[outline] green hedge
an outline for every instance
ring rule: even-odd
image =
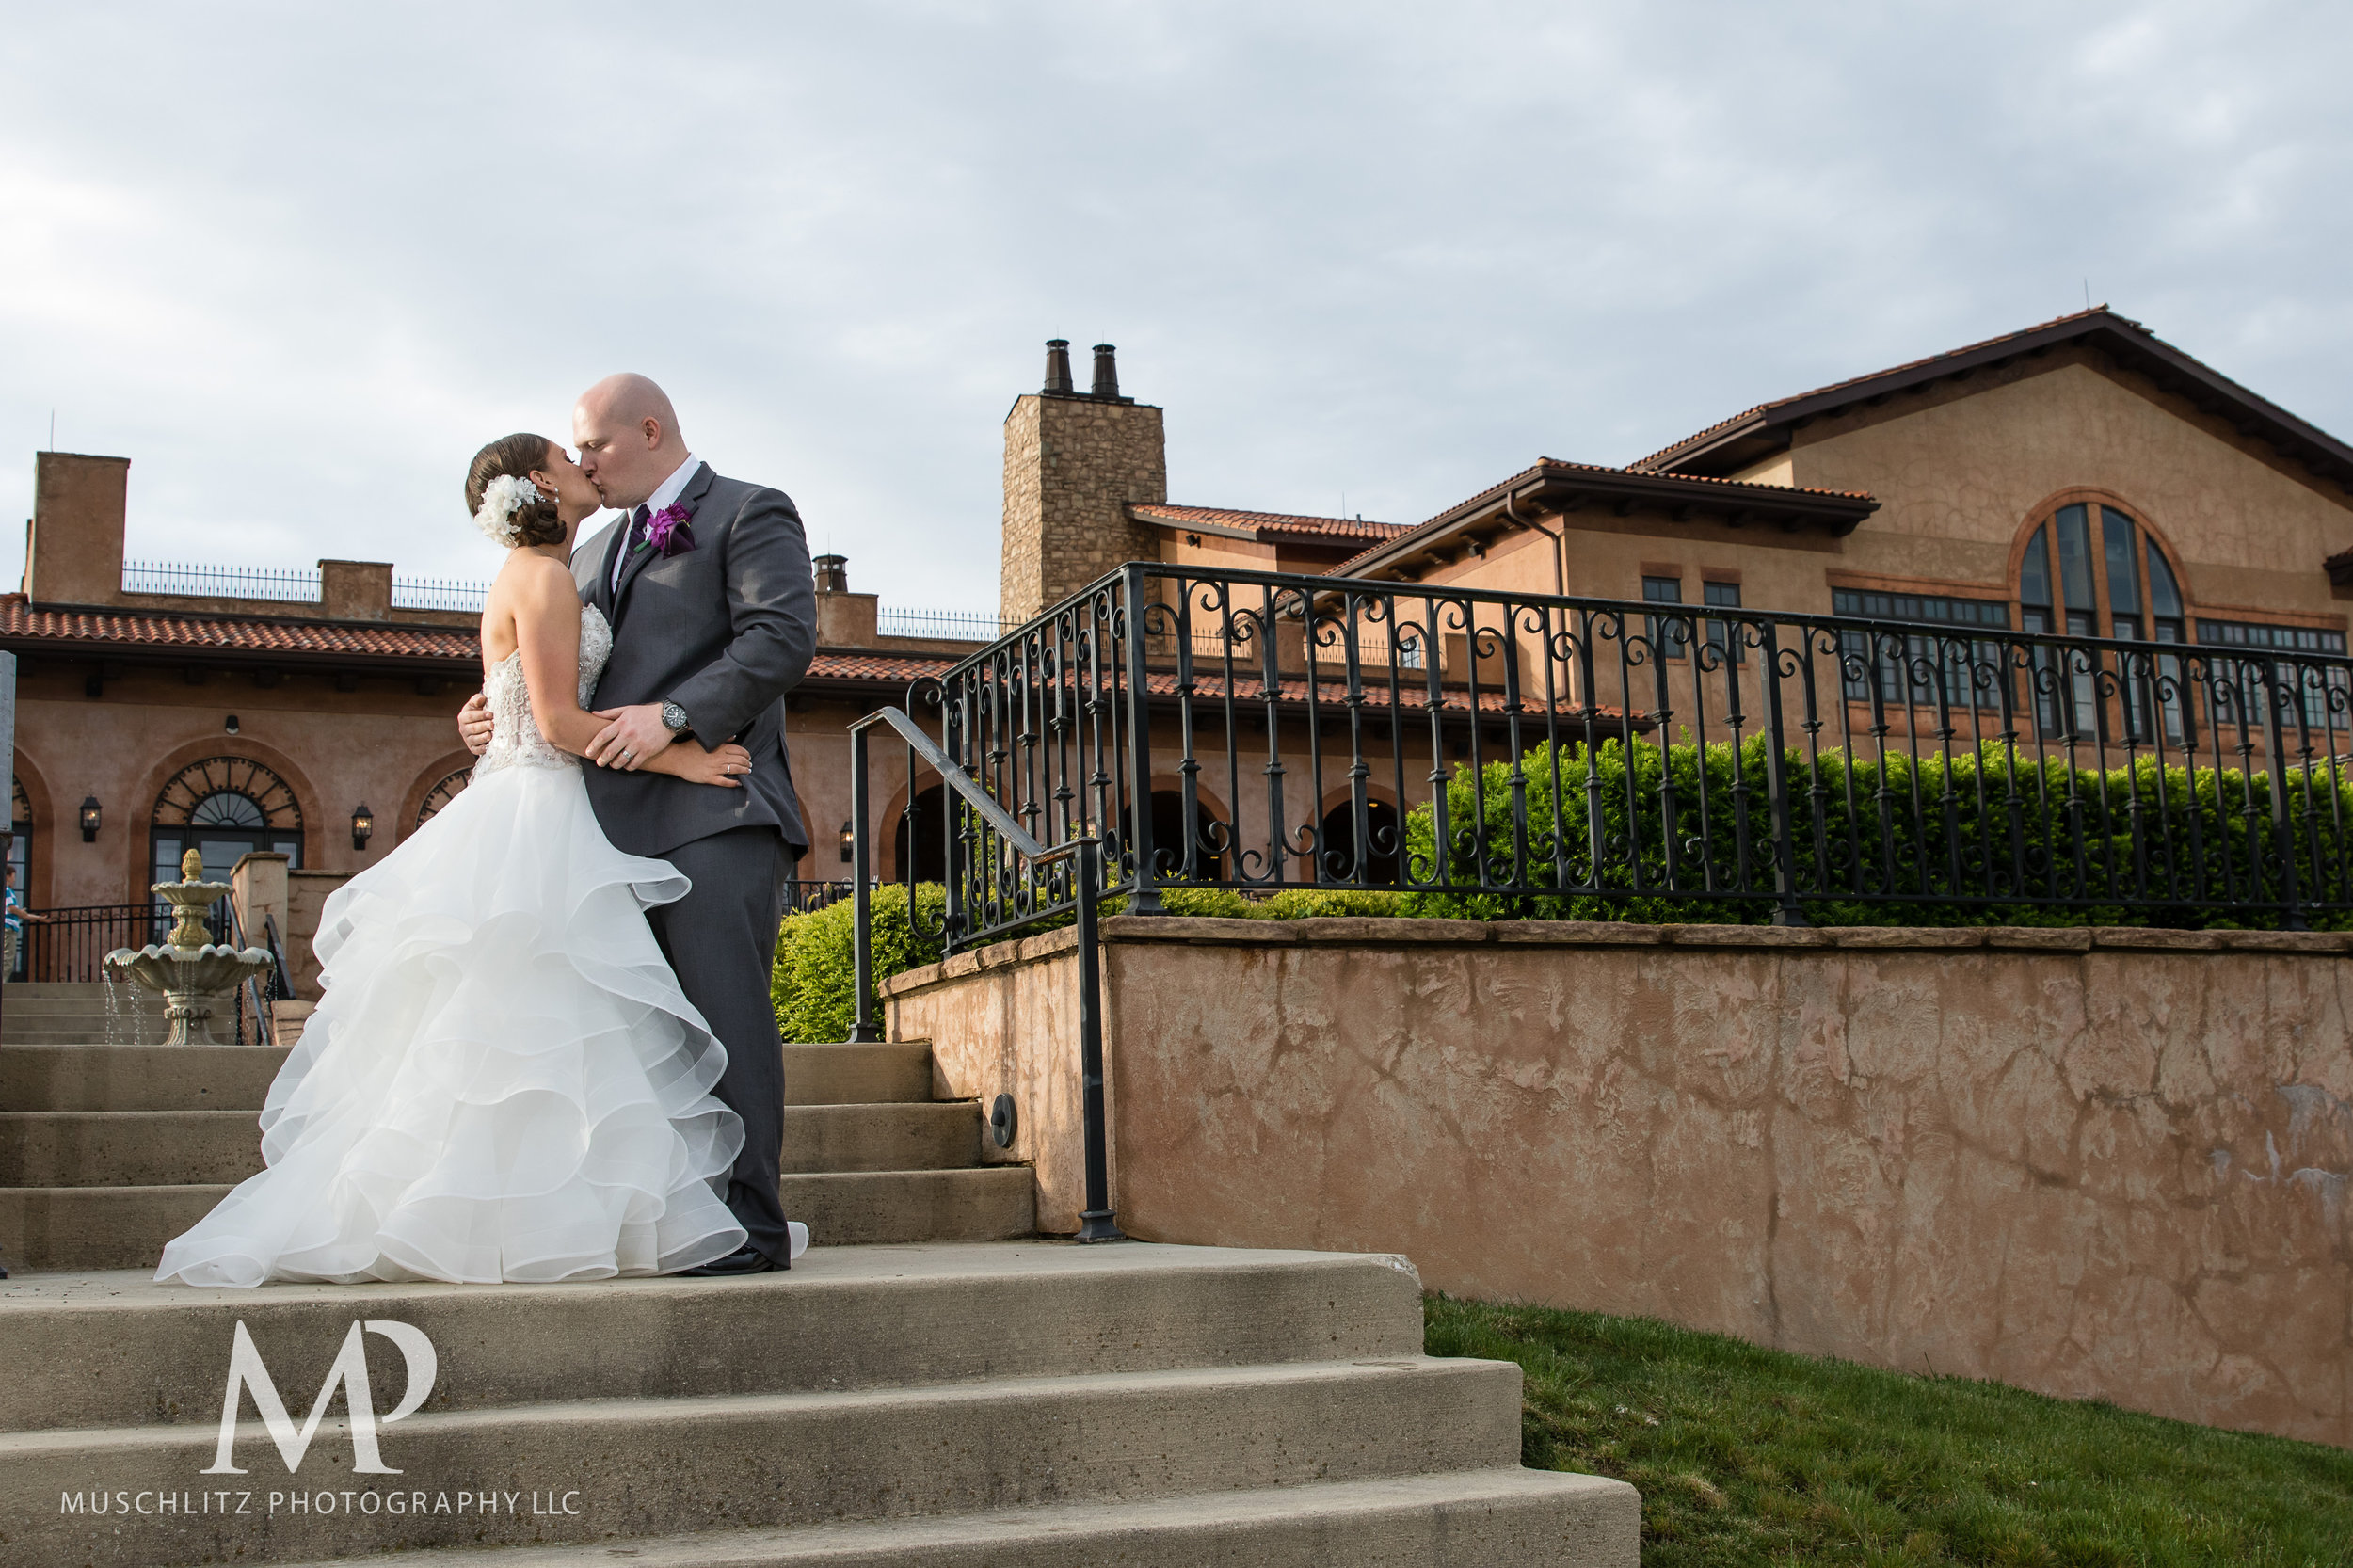
[[[788,915],[781,929],[772,978],[772,998],[785,1041],[822,1043],[847,1039],[854,1017],[853,904],[846,899],[816,912]],[[1295,888],[1255,902],[1228,888],[1163,888],[1162,900],[1170,914],[1267,920],[1395,915],[1401,907],[1398,894]],[[917,931],[938,932],[944,910],[944,891],[937,884],[918,884],[914,891],[917,920],[909,922],[907,888],[894,884],[877,888],[871,897],[873,977],[876,984],[903,971],[939,961],[939,939]],[[1071,923],[1074,917],[1064,915],[1036,922],[1019,935],[1033,935]],[[1125,898],[1105,900],[1104,914],[1121,913]]]
[[[1925,901],[1865,897],[1806,902],[1806,914],[1817,924],[1999,925],[2141,924],[2272,927],[2277,910],[2257,905],[2229,912],[2154,903],[2069,905],[1942,902],[1980,888],[1965,862],[1957,881],[1945,851],[1947,810],[1964,851],[1992,838],[1997,868],[2009,865],[2012,792],[2020,797],[2015,829],[2029,854],[2055,854],[2058,869],[2038,873],[2028,894],[2071,896],[2075,862],[2068,800],[2072,771],[2060,760],[2012,760],[1998,741],[1951,758],[1891,756],[1885,764],[1828,752],[1811,765],[1799,751],[1786,752],[1800,887],[1852,885],[1835,856],[1852,830],[1882,877],[1881,842],[1891,843],[1900,889],[1926,891]],[[1772,831],[1767,742],[1757,736],[1735,752],[1731,744],[1576,744],[1540,746],[1524,757],[1530,885],[1560,886],[1547,837],[1561,811],[1576,881],[1586,878],[1588,772],[1600,782],[1605,835],[1624,846],[1636,820],[1645,882],[1665,880],[1658,815],[1662,776],[1676,804],[1680,840],[1698,838],[1703,778],[1709,815],[1705,849],[1727,881],[1737,877],[1736,816],[1746,816],[1753,882],[1769,883]],[[2224,849],[2242,888],[2249,860],[2249,808],[2267,825],[2272,784],[2266,776],[2142,762],[2130,769],[2072,769],[2086,873],[2082,897],[2130,895],[2134,865],[2133,806],[2138,800],[2153,900],[2165,899],[2169,865],[2182,895],[2195,888],[2188,840],[2193,820],[2207,861],[2209,889],[2217,889]],[[1406,904],[1412,914],[1491,919],[1526,918],[1708,923],[1761,923],[1771,919],[1772,900],[1535,891],[1529,894],[1416,894]],[[1485,766],[1483,827],[1468,764],[1458,765],[1447,787],[1449,879],[1476,883],[1478,828],[1499,875],[1510,876],[1515,842],[1509,763]],[[2297,873],[2303,897],[2336,881],[2345,853],[2336,824],[2353,824],[2353,791],[2295,773],[2286,781],[2292,824],[2310,807],[2318,821],[2296,835]],[[1433,807],[1425,801],[1407,819],[1407,853],[1417,879],[1440,863]],[[1833,864],[1820,866],[1809,803],[1818,789]],[[1632,871],[1605,856],[1603,887],[1632,889]],[[2342,929],[2348,917],[2307,914],[2313,925]],[[1884,828],[1878,798],[1883,782],[1891,798]],[[1678,862],[1687,881],[1697,870],[1688,853]],[[1641,816],[1628,810],[1629,781]]]

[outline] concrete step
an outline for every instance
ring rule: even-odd
[[[353,1555],[408,1547],[476,1547],[790,1524],[966,1513],[1009,1506],[1113,1501],[1513,1466],[1520,1452],[1520,1369],[1510,1363],[1410,1358],[1015,1379],[920,1388],[722,1396],[696,1400],[600,1400],[473,1411],[420,1411],[382,1430],[384,1462],[408,1477],[477,1495],[570,1493],[577,1514],[343,1512],[341,1489],[409,1492],[411,1480],[364,1478],[323,1462],[297,1485],[327,1490],[337,1510],[299,1534],[266,1515],[151,1515],[136,1521],[61,1517],[61,1499],[155,1488],[210,1489],[232,1478],[200,1474],[215,1460],[216,1423],[0,1434],[0,1538],[26,1568],[146,1568],[164,1562]],[[257,1494],[278,1484],[280,1461],[259,1421],[241,1427],[237,1453]]]
[[[231,1185],[263,1170],[258,1120],[252,1110],[235,1109],[198,1111],[0,1112],[0,1187],[149,1187],[194,1183]]]
[[[494,1549],[468,1557],[466,1568],[612,1568],[618,1560],[639,1568],[1638,1568],[1641,1497],[1630,1485],[1603,1478],[1511,1468],[1267,1488],[1150,1500],[1003,1509],[943,1517],[715,1532],[591,1544]],[[374,1568],[430,1568],[452,1560],[439,1554],[400,1552],[370,1560]]]
[[[786,1175],[781,1181],[785,1213],[810,1225],[815,1245],[1007,1240],[1034,1234],[1034,1186],[1029,1167],[1009,1165],[948,1171]],[[0,1187],[0,1258],[8,1268],[44,1271],[153,1268],[166,1242],[196,1223],[231,1189],[228,1183],[192,1185]]]
[[[0,1043],[0,1110],[28,1112],[244,1110],[256,1116],[287,1053],[285,1048],[236,1046],[173,1048],[168,1047]]]
[[[785,1174],[780,1179],[780,1196],[786,1215],[809,1224],[814,1246],[932,1241],[980,1241],[1027,1237],[1035,1233],[1034,1179],[1028,1166],[1000,1165],[959,1170]]]
[[[239,1320],[280,1382],[303,1377],[312,1394],[356,1317],[399,1320],[426,1332],[441,1362],[429,1409],[465,1411],[597,1396],[639,1399],[880,1388],[1028,1376],[1412,1357],[1421,1351],[1419,1282],[1399,1260],[1373,1256],[1032,1241],[812,1249],[791,1271],[734,1280],[627,1279],[571,1285],[452,1286],[431,1283],[204,1289],[156,1284],[148,1272],[22,1276],[0,1284],[0,1334],[9,1371],[0,1379],[0,1432],[217,1421],[228,1347]],[[366,1336],[376,1393],[403,1386],[399,1351],[379,1336]]]
[[[783,1048],[787,1105],[856,1104],[929,1101],[935,1096],[931,1048],[925,1042],[894,1042],[882,1044],[784,1044]]]
[[[0,1258],[12,1272],[153,1268],[167,1240],[190,1227],[230,1192],[231,1184],[92,1187],[0,1188]]]
[[[982,1130],[980,1110],[975,1102],[944,1102],[788,1106],[783,1113],[782,1169],[789,1172],[864,1172],[957,1169],[979,1164]]]

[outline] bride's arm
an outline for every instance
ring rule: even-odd
[[[562,564],[549,557],[543,566],[517,575],[513,606],[523,673],[535,721],[542,736],[558,749],[579,757],[606,722],[581,709],[577,700],[580,602],[574,579]],[[644,770],[672,775],[695,782],[739,788],[749,764],[748,752],[733,744],[710,750],[691,741],[670,745],[643,764]]]

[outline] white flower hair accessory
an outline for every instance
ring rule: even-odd
[[[547,498],[528,478],[501,474],[491,479],[486,487],[480,509],[475,513],[475,520],[482,532],[494,542],[512,549],[520,542],[520,535],[513,523],[514,514],[525,506],[536,504]]]

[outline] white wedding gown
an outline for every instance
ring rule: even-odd
[[[577,761],[543,741],[533,719],[518,653],[490,669],[484,687],[497,728],[469,786],[407,840],[327,899],[315,942],[326,995],[272,1085],[260,1119],[265,1166],[165,1249],[156,1278],[207,1286],[252,1286],[270,1279],[343,1282],[424,1278],[457,1282],[581,1280],[672,1272],[728,1255],[746,1239],[720,1197],[744,1138],[739,1117],[710,1094],[726,1063],[725,1049],[680,991],[642,911],[684,895],[689,884],[666,863],[618,852],[597,824]],[[579,687],[584,707],[611,649],[611,631],[593,606],[583,611]]]

